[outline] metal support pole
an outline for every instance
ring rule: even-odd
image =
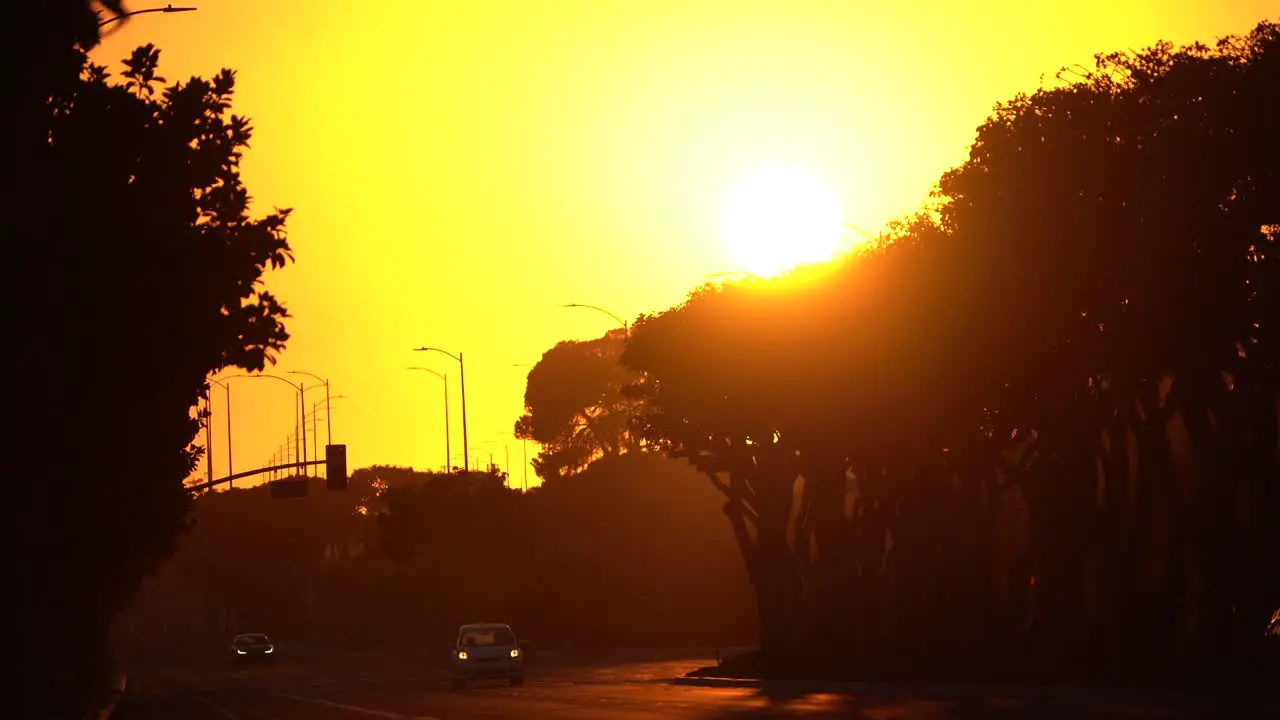
[[[317,416],[317,412],[316,408],[313,408],[312,419],[312,434],[317,451],[318,453]],[[328,409],[326,411],[328,414]]]
[[[464,467],[468,467],[468,453],[467,412],[465,385],[465,367],[463,361],[463,354],[460,350],[458,354],[458,359],[460,366],[460,379],[462,410],[463,435],[464,447]]]
[[[232,461],[231,410],[230,385],[224,382],[223,384],[226,394],[227,418],[227,435],[228,475],[234,475]],[[230,482],[228,487],[231,489],[235,488],[233,482]]]
[[[449,421],[449,412],[448,395],[447,374],[443,374],[443,381],[445,422],[446,444],[446,459],[445,472],[448,473],[452,471],[452,464],[451,443]]]
[[[305,382],[299,382],[299,395],[300,409],[303,414],[303,420],[301,428],[301,444],[302,460],[304,463],[308,460],[307,443],[305,421]]]
[[[213,460],[211,423],[212,419],[211,403],[206,396],[205,403],[204,421],[206,433],[206,465],[208,481],[212,483],[213,475],[212,464]]]

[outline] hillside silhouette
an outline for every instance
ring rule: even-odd
[[[489,473],[430,473],[375,466],[354,472],[347,492],[326,493],[320,480],[309,498],[284,502],[271,499],[265,486],[200,495],[193,505],[193,527],[162,574],[149,582],[116,631],[135,658],[166,658],[222,643],[235,632],[261,627],[292,642],[349,649],[418,652],[451,640],[459,625],[479,617],[502,618],[542,649],[746,645],[755,641],[753,596],[732,538],[723,531],[719,496],[688,467],[653,453],[632,453],[598,461],[585,471],[524,493],[504,487],[504,477]]]

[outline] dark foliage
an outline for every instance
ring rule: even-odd
[[[580,472],[597,458],[616,455],[641,448],[640,438],[631,432],[631,419],[640,410],[638,403],[623,396],[621,389],[636,377],[617,362],[625,344],[626,332],[618,329],[590,342],[564,341],[547,351],[529,374],[525,395],[526,413],[515,424],[515,437],[537,441],[542,447],[533,462],[536,473],[545,480],[552,480]]]
[[[979,132],[968,162],[942,177],[934,210],[899,225],[889,243],[839,265],[772,281],[702,289],[680,307],[637,322],[623,362],[644,376],[630,392],[647,402],[647,439],[704,471],[729,500],[727,511],[758,593],[764,659],[772,671],[804,664],[803,647],[853,648],[851,664],[878,671],[1013,672],[1180,676],[1222,663],[1255,664],[1268,611],[1280,604],[1277,459],[1277,228],[1279,220],[1280,29],[1265,22],[1247,36],[1184,49],[1161,44],[1137,54],[1111,54],[1059,86],[1001,104]]]
[[[235,81],[232,71],[164,86],[158,71],[159,50],[147,45],[133,52],[120,79],[87,62],[84,52],[97,38],[95,14],[85,3],[21,3],[17,10],[31,25],[7,16],[6,24],[29,34],[21,67],[31,71],[6,88],[6,109],[15,121],[6,142],[3,275],[6,351],[0,357],[3,396],[14,422],[0,441],[0,465],[5,475],[3,508],[14,541],[6,544],[16,579],[15,654],[31,708],[50,699],[69,708],[104,669],[107,628],[146,574],[154,571],[185,527],[189,499],[182,485],[202,450],[194,444],[201,421],[192,413],[210,373],[229,366],[260,370],[286,340],[284,307],[260,286],[263,273],[292,259],[284,234],[287,209],[256,219],[248,215],[249,196],[239,179],[238,161],[252,134],[246,119],[229,113]]]

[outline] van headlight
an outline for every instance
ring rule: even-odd
[[[468,653],[464,650],[457,653],[458,660],[467,660],[469,657]]]
[[[517,648],[513,648],[510,652],[510,658],[518,658],[520,655],[520,650]]]

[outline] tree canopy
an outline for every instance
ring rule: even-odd
[[[287,341],[285,307],[262,285],[262,274],[293,259],[284,232],[289,209],[251,217],[249,194],[239,178],[239,162],[252,134],[248,120],[230,112],[235,83],[233,71],[169,84],[159,73],[159,50],[147,44],[131,53],[119,78],[88,62],[83,50],[67,45],[79,71],[21,100],[14,113],[40,118],[40,132],[7,139],[23,143],[8,166],[17,207],[5,215],[4,284],[10,347],[0,361],[7,402],[22,422],[0,442],[0,465],[8,476],[3,503],[17,531],[16,553],[23,624],[18,631],[33,703],[51,696],[75,702],[75,687],[101,668],[109,619],[126,604],[144,575],[157,567],[185,527],[189,499],[183,484],[203,450],[195,443],[200,422],[192,413],[210,374],[229,366],[259,371]]]
[[[548,350],[529,373],[525,396],[526,413],[515,423],[515,436],[540,442],[542,449],[532,461],[536,471],[545,481],[579,472],[598,457],[616,455],[638,447],[637,437],[631,433],[631,418],[638,410],[638,404],[623,396],[622,388],[636,378],[617,362],[626,341],[626,331],[617,330],[590,341],[565,341]]]
[[[968,161],[942,177],[932,207],[898,224],[885,244],[835,265],[775,280],[700,289],[685,304],[638,321],[622,362],[643,376],[630,393],[645,401],[647,440],[703,470],[729,499],[727,510],[758,592],[763,650],[776,669],[793,665],[806,632],[842,633],[866,662],[913,667],[971,657],[1013,657],[1029,646],[1034,660],[1070,665],[1077,658],[1160,659],[1142,666],[1155,672],[1257,647],[1263,613],[1280,603],[1276,573],[1258,562],[1280,550],[1280,535],[1261,518],[1280,510],[1276,449],[1276,231],[1280,218],[1275,127],[1280,103],[1280,30],[1264,22],[1248,35],[1178,49],[1164,42],[1141,52],[1099,55],[1094,68],[1063,71],[1058,85],[1002,103],[979,131]]]

